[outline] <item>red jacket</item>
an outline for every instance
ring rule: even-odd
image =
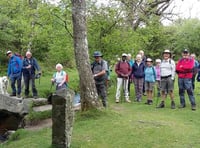
[[[120,61],[116,64],[115,69],[115,71],[118,77],[121,78],[128,78],[129,74],[130,75],[132,71],[132,69],[130,65],[127,61]]]
[[[179,60],[176,66],[176,71],[178,75],[179,78],[192,78],[193,74],[194,63],[194,59],[190,58],[183,58]]]

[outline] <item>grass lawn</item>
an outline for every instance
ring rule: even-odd
[[[191,108],[188,97],[186,96],[187,107],[183,109],[178,109],[179,102],[177,82],[176,78],[175,85],[175,97],[176,109],[172,110],[170,107],[170,101],[169,96],[166,102],[166,107],[163,109],[157,109],[156,106],[157,98],[154,99],[154,104],[150,106],[144,104],[146,97],[143,98],[142,103],[134,102],[133,85],[130,86],[132,87],[131,94],[131,99],[132,103],[126,103],[124,102],[116,104],[115,101],[115,85],[113,85],[109,88],[108,103],[109,101],[108,108],[101,111],[93,110],[81,113],[82,112],[76,112],[71,145],[72,148],[169,148],[200,148],[200,110],[197,106],[200,104],[199,95],[200,84],[196,81],[195,97],[196,95],[197,111],[192,111]],[[46,128],[38,131],[28,131],[24,129],[18,130],[7,143],[0,145],[0,148],[46,148],[51,148],[51,128]],[[50,77],[46,75],[46,82],[48,82]],[[161,102],[159,98],[158,103]]]

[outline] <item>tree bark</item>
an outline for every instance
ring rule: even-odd
[[[72,2],[72,11],[73,27],[73,31],[74,47],[76,63],[79,75],[80,81],[80,86],[81,106],[81,110],[83,111],[91,109],[100,109],[102,106],[98,99],[98,96],[94,80],[92,75],[90,63],[89,59],[88,48],[87,34],[86,19],[86,4],[85,0],[71,0]]]

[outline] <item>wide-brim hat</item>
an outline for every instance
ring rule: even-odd
[[[170,50],[166,49],[167,50],[164,50],[163,54],[170,54],[170,58],[172,54]]]
[[[94,57],[102,57],[102,53],[99,51],[95,51],[93,54]]]

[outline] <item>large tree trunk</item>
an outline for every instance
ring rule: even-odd
[[[86,5],[85,0],[72,0],[72,10],[73,28],[74,48],[75,53],[76,63],[78,70],[80,81],[80,85],[81,105],[82,111],[94,108],[98,109],[102,107],[101,103],[98,100],[98,96],[94,81],[91,70],[90,61],[89,63],[88,45],[87,38],[86,19]]]

